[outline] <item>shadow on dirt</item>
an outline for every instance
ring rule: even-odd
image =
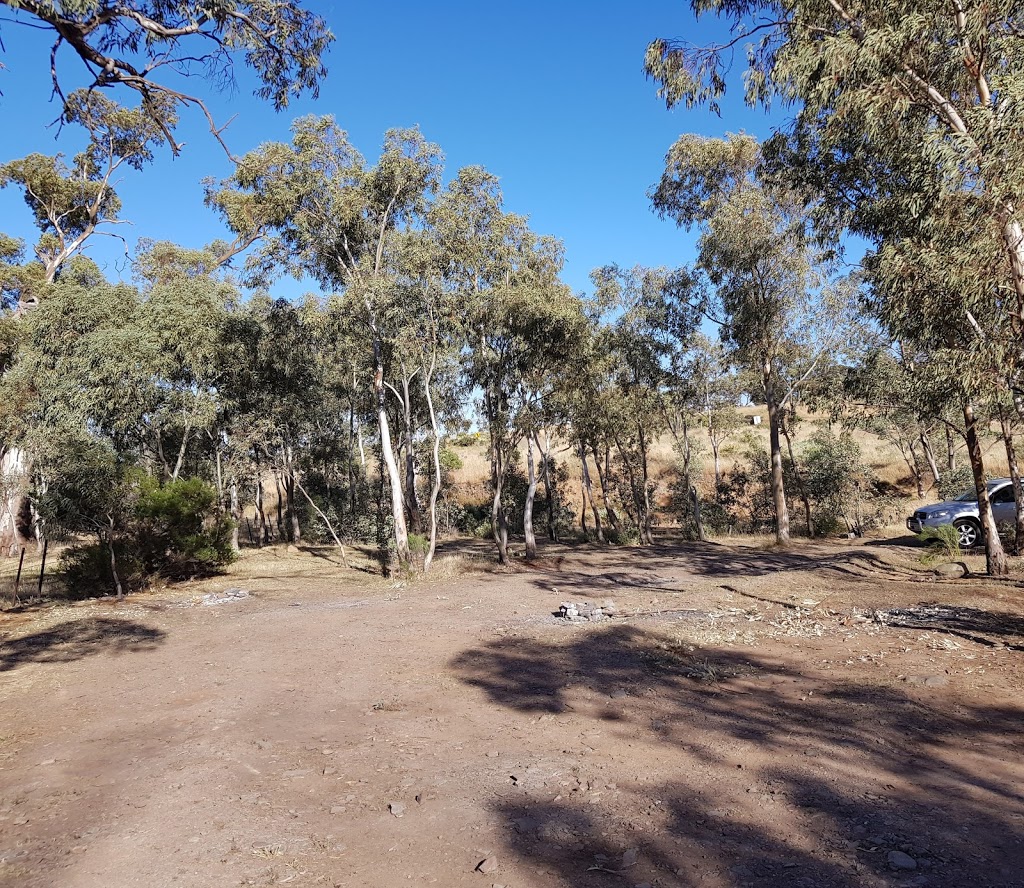
[[[1018,751],[1024,743],[1024,711],[1017,707],[947,705],[942,694],[923,692],[916,697],[885,685],[811,677],[751,651],[705,650],[693,655],[633,626],[585,632],[569,643],[507,638],[463,651],[451,664],[462,682],[482,690],[493,704],[524,714],[571,715],[573,730],[612,732],[644,755],[634,763],[627,758],[609,774],[606,760],[574,755],[566,760],[558,786],[515,785],[492,806],[505,822],[509,853],[577,888],[646,883],[668,886],[889,886],[1011,886],[1024,870],[1024,772]],[[745,750],[746,764],[737,770],[737,749]]]
[[[128,620],[108,618],[92,618],[67,622],[53,628],[14,639],[0,639],[0,672],[9,671],[29,663],[68,663],[103,652],[118,654],[151,650],[164,640],[166,634],[161,630]]]
[[[732,546],[713,542],[628,548],[607,551],[604,568],[598,573],[580,561],[580,554],[585,560],[585,551],[577,549],[553,568],[536,567],[534,584],[542,588],[556,587],[560,592],[582,596],[607,596],[624,587],[660,592],[681,591],[695,576],[727,581],[805,572],[827,577],[902,581],[933,579],[931,574],[892,564],[875,552],[859,546],[837,551],[833,548],[818,548],[811,544],[798,551],[778,551]]]
[[[883,622],[889,625],[937,632],[962,638],[982,645],[991,646],[997,643],[985,636],[993,636],[997,638],[1016,638],[1016,643],[1006,642],[1006,646],[1014,650],[1024,650],[1024,617],[1013,613],[988,611],[972,607],[945,605],[920,605],[912,607],[891,609],[879,614]]]

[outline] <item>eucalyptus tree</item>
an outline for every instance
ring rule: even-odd
[[[74,105],[67,99],[65,59],[70,55],[79,74],[71,78],[97,96],[97,90],[138,96],[140,110],[163,134],[176,155],[181,147],[173,137],[179,107],[193,107],[203,114],[213,135],[223,144],[222,133],[202,97],[182,90],[182,78],[202,76],[220,88],[234,87],[234,61],[239,55],[259,80],[254,94],[280,110],[305,91],[317,96],[319,83],[326,73],[322,59],[334,37],[321,17],[293,0],[222,0],[213,5],[180,0],[161,2],[157,0],[76,0],[70,3],[53,0],[0,0],[10,12],[2,24],[15,32],[27,28],[50,32],[53,40],[48,61],[54,97],[62,103],[62,121],[74,120]]]
[[[400,234],[421,225],[441,177],[441,151],[414,129],[388,131],[378,163],[370,167],[330,117],[305,117],[294,122],[292,144],[266,143],[241,159],[233,176],[218,185],[210,183],[207,200],[235,234],[238,245],[259,244],[245,261],[249,281],[269,281],[286,269],[310,275],[324,286],[344,292],[344,298],[360,308],[359,317],[372,358],[371,385],[374,394],[382,460],[389,479],[397,556],[403,564],[410,558],[401,473],[396,458],[387,403],[386,366],[390,335],[382,310],[388,305],[389,291],[395,284],[386,261],[390,245]]]
[[[1024,178],[1020,137],[1024,111],[1015,99],[1024,75],[1024,55],[1020,54],[1021,11],[1012,4],[931,0],[915,4],[911,14],[904,6],[877,1],[849,3],[844,0],[712,0],[692,4],[698,13],[718,13],[732,22],[735,38],[717,46],[691,47],[677,41],[655,40],[647,50],[647,71],[660,82],[667,104],[715,103],[725,89],[732,45],[750,38],[747,98],[751,102],[780,100],[796,107],[791,135],[790,172],[811,184],[833,225],[848,225],[880,247],[906,240],[906,255],[925,251],[924,261],[940,272],[932,279],[942,296],[929,304],[939,325],[954,322],[983,341],[998,337],[1006,347],[1001,363],[1020,411],[1024,411],[1022,343],[1024,323],[1024,232],[1021,219]],[[987,326],[979,316],[999,314],[1001,323]]]
[[[784,481],[781,442],[783,411],[796,391],[839,346],[849,286],[830,287],[827,261],[811,240],[800,195],[760,177],[761,149],[753,137],[735,134],[723,140],[684,135],[670,148],[661,180],[651,194],[654,210],[685,227],[700,226],[699,254],[695,269],[699,282],[695,292],[695,307],[720,326],[723,341],[731,348],[733,360],[759,374],[769,418],[772,497],[776,519],[776,539],[781,545],[789,541],[789,518]]]
[[[89,133],[89,144],[68,165],[61,155],[48,156],[37,153],[0,165],[0,187],[13,186],[22,189],[26,203],[41,234],[33,252],[42,269],[35,277],[41,285],[19,290],[18,307],[22,310],[36,304],[45,285],[52,284],[62,266],[71,258],[82,251],[90,238],[97,234],[116,236],[110,229],[123,221],[119,219],[121,203],[114,189],[114,177],[123,166],[139,169],[152,158],[153,150],[166,140],[162,130],[144,111],[121,108],[98,93],[75,91],[65,104],[68,118],[83,125]],[[173,111],[167,111],[168,119],[173,119]]]

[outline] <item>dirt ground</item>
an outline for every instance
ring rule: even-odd
[[[548,548],[536,567],[401,584],[339,567],[323,552],[253,554],[216,580],[129,599],[6,613],[0,619],[0,881],[4,888],[154,886],[509,886],[707,886],[1023,886],[1024,873],[1024,588],[1019,582],[939,581],[899,547],[854,542],[801,546],[785,553],[735,545],[659,545],[649,549]],[[615,601],[617,616],[573,624],[553,616],[561,601]],[[250,589],[251,595],[208,606],[202,596],[231,587]]]

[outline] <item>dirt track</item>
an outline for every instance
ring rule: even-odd
[[[936,582],[886,564],[872,547],[824,546],[783,554],[709,547],[549,550],[540,568],[400,587],[364,574],[346,574],[309,555],[289,556],[257,578],[236,576],[168,594],[0,618],[0,884],[11,888],[270,885],[395,886],[859,886],[1024,886],[1024,588],[1010,584]],[[569,598],[616,601],[622,615],[602,623],[567,625],[550,614]],[[199,593],[234,585],[253,590],[250,598],[212,607],[198,605]],[[957,610],[902,611],[922,603],[955,604]],[[492,857],[497,867],[486,875],[473,868]]]

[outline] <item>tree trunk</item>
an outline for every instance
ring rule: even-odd
[[[292,445],[288,445],[282,448],[285,465],[284,485],[286,498],[286,513],[288,524],[288,539],[290,543],[297,545],[302,542],[301,528],[295,500],[295,475]]]
[[[542,458],[542,476],[545,489],[546,501],[547,525],[549,539],[554,542],[559,541],[555,519],[555,497],[557,492],[550,476],[550,437],[545,430],[545,447],[541,447],[539,435],[534,435],[538,450]]]
[[[284,540],[286,535],[285,530],[283,506],[284,496],[280,474],[275,467],[274,474],[275,486],[277,495],[276,508],[276,515],[277,537],[278,541]]]
[[[112,519],[110,521],[110,530],[106,534],[106,540],[109,556],[109,560],[118,600],[123,600],[124,594],[123,587],[118,573],[117,566],[113,528],[114,523]]]
[[[376,363],[374,378],[374,391],[376,399],[378,424],[379,428],[382,460],[386,470],[391,489],[392,513],[397,557],[401,565],[406,566],[410,560],[410,554],[400,473],[395,459],[385,401],[385,391],[383,383],[383,367],[379,340],[374,338],[373,346]]]
[[[766,362],[762,370],[763,380],[766,396],[766,403],[769,421],[771,470],[771,488],[776,521],[776,540],[779,545],[788,545],[790,541],[789,518],[785,494],[781,449],[779,407],[775,399],[771,362]]]
[[[940,482],[940,474],[934,452],[926,431],[922,430],[919,438],[926,461],[933,477],[934,485],[937,489]]]
[[[919,499],[925,498],[925,492],[923,484],[923,474],[920,468],[920,462],[914,444],[914,440],[908,440],[907,447],[911,458],[907,460],[908,465],[911,469],[912,475],[916,485],[917,495]]]
[[[707,540],[701,517],[701,506],[698,491],[695,485],[690,485],[690,493],[692,500],[697,535],[697,539],[703,543]]]
[[[440,462],[440,436],[430,388],[433,369],[433,358],[431,368],[424,376],[424,389],[431,427],[432,443],[433,478],[429,498],[429,538],[428,547],[424,557],[424,573],[429,570],[433,560],[436,548],[438,522],[437,517],[437,501],[442,485],[442,478]]]
[[[641,545],[646,542],[643,532],[642,524],[643,520],[643,505],[634,471],[618,436],[616,434],[615,442],[626,473],[630,488],[630,492],[636,512],[632,514],[623,500],[623,504],[628,516],[633,522],[637,528]]]
[[[1009,476],[1012,482],[1015,506],[1015,532],[1013,554],[1018,556],[1024,553],[1024,493],[1021,488],[1021,476],[1017,458],[1012,426],[1004,409],[1000,406],[999,413],[1001,430],[1007,457]]]
[[[229,486],[229,492],[230,512],[233,523],[233,527],[231,537],[231,547],[233,551],[239,552],[239,530],[242,517],[239,503],[238,490],[236,480],[232,479]]]
[[[0,554],[15,556],[27,542],[27,528],[22,527],[19,518],[23,510],[23,502],[28,485],[29,465],[26,452],[17,447],[0,450]]]
[[[527,453],[528,487],[524,507],[524,514],[523,518],[526,555],[527,560],[534,560],[537,555],[537,547],[533,524],[533,509],[535,496],[538,484],[535,468],[534,453],[534,441],[532,435],[528,433],[526,437]]]
[[[599,542],[605,542],[603,531],[598,508],[594,499],[591,478],[588,466],[585,446],[581,440],[579,447],[579,453],[581,464],[582,483],[584,496],[584,515],[588,504],[592,512],[595,524],[596,537]]]
[[[808,537],[814,539],[815,533],[810,502],[805,483],[796,461],[792,440],[784,415],[781,419],[781,429],[786,440],[788,453],[801,498],[805,513],[805,519]]]
[[[718,495],[718,489],[721,483],[720,452],[720,443],[716,436],[709,435],[710,442],[713,454],[714,473],[715,485],[715,496],[717,501]]]
[[[592,448],[595,461],[595,467],[598,473],[602,496],[606,514],[614,532],[621,536],[621,525],[618,517],[610,502],[608,487],[610,477],[608,456],[610,450],[606,444],[604,470],[602,470],[602,461],[598,447],[595,443]]]
[[[406,445],[404,457],[405,479],[404,499],[408,518],[408,526],[410,531],[417,534],[422,534],[422,524],[416,490],[415,449],[413,439],[412,416],[409,383],[409,378],[403,373],[403,390],[405,399],[403,403],[403,417],[405,428]]]
[[[643,527],[641,531],[643,538],[648,545],[653,545],[652,528],[652,509],[650,497],[648,451],[645,433],[642,424],[637,423],[640,450],[643,512]]]
[[[1005,552],[997,532],[987,488],[981,443],[977,429],[977,421],[973,406],[967,403],[964,407],[964,414],[968,454],[970,459],[978,499],[979,515],[985,546],[987,574],[991,576],[1007,575],[1009,569]]]
[[[497,547],[499,563],[506,566],[509,562],[508,541],[508,526],[507,517],[502,500],[503,485],[505,472],[502,455],[496,442],[493,446],[492,459],[492,482],[493,488],[492,511],[492,534]]]
[[[948,472],[954,472],[956,469],[956,458],[955,441],[951,427],[947,424],[944,425],[946,441],[946,464]]]
[[[258,474],[255,484],[254,502],[259,531],[258,540],[258,545],[260,548],[270,543],[269,534],[269,525],[264,508],[264,495],[262,479]]]

